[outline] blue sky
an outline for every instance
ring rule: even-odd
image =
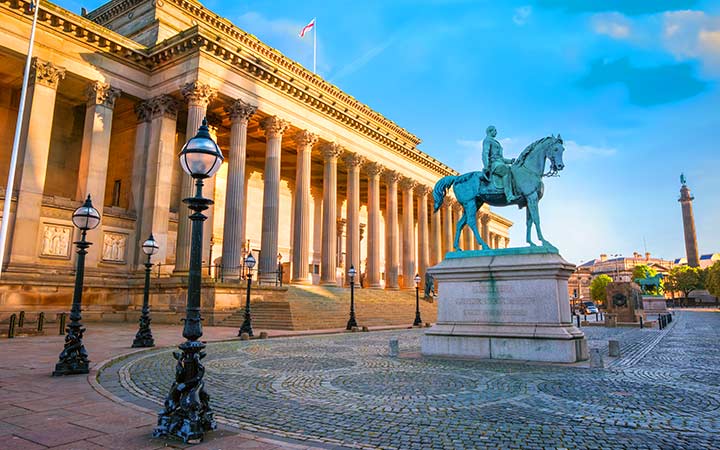
[[[649,251],[665,258],[685,256],[679,203],[679,174],[684,171],[696,200],[694,204],[700,253],[719,251],[720,189],[720,2],[681,0],[565,0],[507,1],[457,0],[332,1],[246,0],[231,3],[212,0],[203,4],[304,65],[312,68],[312,38],[298,39],[298,30],[315,16],[318,23],[318,71],[326,79],[420,137],[422,150],[462,172],[481,169],[480,142],[489,123],[497,126],[508,157],[515,157],[529,142],[552,133],[561,133],[566,142],[565,169],[559,178],[546,179],[545,196],[540,205],[544,235],[572,262],[584,261],[605,252],[611,254]],[[524,211],[505,207],[497,210],[515,222],[510,236],[514,245],[524,243]],[[65,0],[58,4],[77,12],[81,6],[91,9],[102,3]]]

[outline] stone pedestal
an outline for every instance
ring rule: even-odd
[[[440,264],[428,269],[439,285],[437,323],[425,333],[422,343],[422,354],[430,356],[443,356],[572,363],[588,359],[587,344],[583,333],[572,324],[566,281],[575,268],[555,251],[539,248],[503,249],[480,251],[450,252]]]
[[[642,314],[642,294],[638,285],[633,282],[612,282],[607,285],[606,292],[606,310],[608,314],[616,317],[617,322],[624,323],[631,323],[638,322],[638,315]]]
[[[643,295],[642,298],[643,309],[646,317],[653,314],[664,314],[668,313],[667,304],[666,299],[662,296]]]

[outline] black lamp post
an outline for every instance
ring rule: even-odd
[[[350,316],[346,328],[349,331],[358,326],[355,315],[354,302],[354,278],[356,274],[356,270],[352,264],[348,271],[348,275],[350,278],[350,294],[351,292],[350,301]]]
[[[76,209],[72,216],[73,224],[82,231],[80,240],[75,242],[78,249],[77,254],[76,276],[69,324],[66,330],[67,334],[65,338],[64,348],[60,355],[52,375],[57,376],[89,373],[89,362],[87,353],[82,342],[83,334],[85,330],[81,323],[81,308],[84,274],[85,256],[91,243],[86,241],[87,231],[96,228],[100,222],[100,214],[93,206],[89,194],[83,205]]]
[[[153,265],[150,258],[159,251],[159,246],[151,233],[149,237],[141,246],[143,252],[147,255],[147,259],[145,263],[145,274],[143,298],[143,304],[141,316],[139,322],[139,328],[132,345],[133,348],[146,347],[154,347],[154,341],[151,330],[150,325],[151,320],[149,314],[149,300],[150,278],[151,270]]]
[[[252,322],[250,306],[251,288],[252,270],[256,263],[256,261],[252,254],[251,250],[245,259],[245,265],[247,268],[247,278],[246,299],[246,303],[244,315],[244,320],[239,331],[238,336],[242,336],[243,333],[247,333],[251,338],[253,335]]]
[[[205,370],[200,360],[206,356],[204,350],[205,344],[198,340],[202,335],[200,306],[201,298],[202,245],[203,223],[207,218],[202,212],[212,205],[213,201],[202,196],[203,180],[213,176],[220,167],[224,158],[219,148],[210,136],[207,122],[204,118],[197,134],[186,143],[179,155],[180,163],[184,171],[195,180],[196,195],[183,200],[193,212],[189,217],[192,222],[186,317],[184,321],[183,336],[188,340],[178,346],[181,351],[172,353],[177,361],[175,369],[175,380],[159,414],[158,424],[153,433],[155,437],[172,435],[180,438],[187,443],[196,443],[202,441],[205,432],[216,428],[216,423],[209,405],[209,395],[205,392],[203,378]]]
[[[418,273],[414,278],[416,293],[416,312],[415,319],[413,325],[414,326],[420,326],[422,325],[422,321],[420,313],[419,302],[419,288],[421,279]]]

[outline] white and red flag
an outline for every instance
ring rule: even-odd
[[[299,34],[299,37],[304,37],[306,33],[310,31],[315,25],[315,18],[314,18],[304,27],[303,27]]]

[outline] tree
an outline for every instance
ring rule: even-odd
[[[601,274],[592,280],[590,287],[590,291],[591,297],[595,302],[604,304],[606,299],[606,293],[607,285],[613,281],[612,278],[605,274]]]
[[[717,261],[711,266],[705,270],[706,274],[705,286],[708,291],[712,295],[716,297],[720,297],[720,261]]]
[[[685,265],[673,267],[669,272],[665,280],[665,288],[666,290],[682,292],[685,298],[688,298],[689,293],[694,290],[703,288],[700,272],[700,269]]]

